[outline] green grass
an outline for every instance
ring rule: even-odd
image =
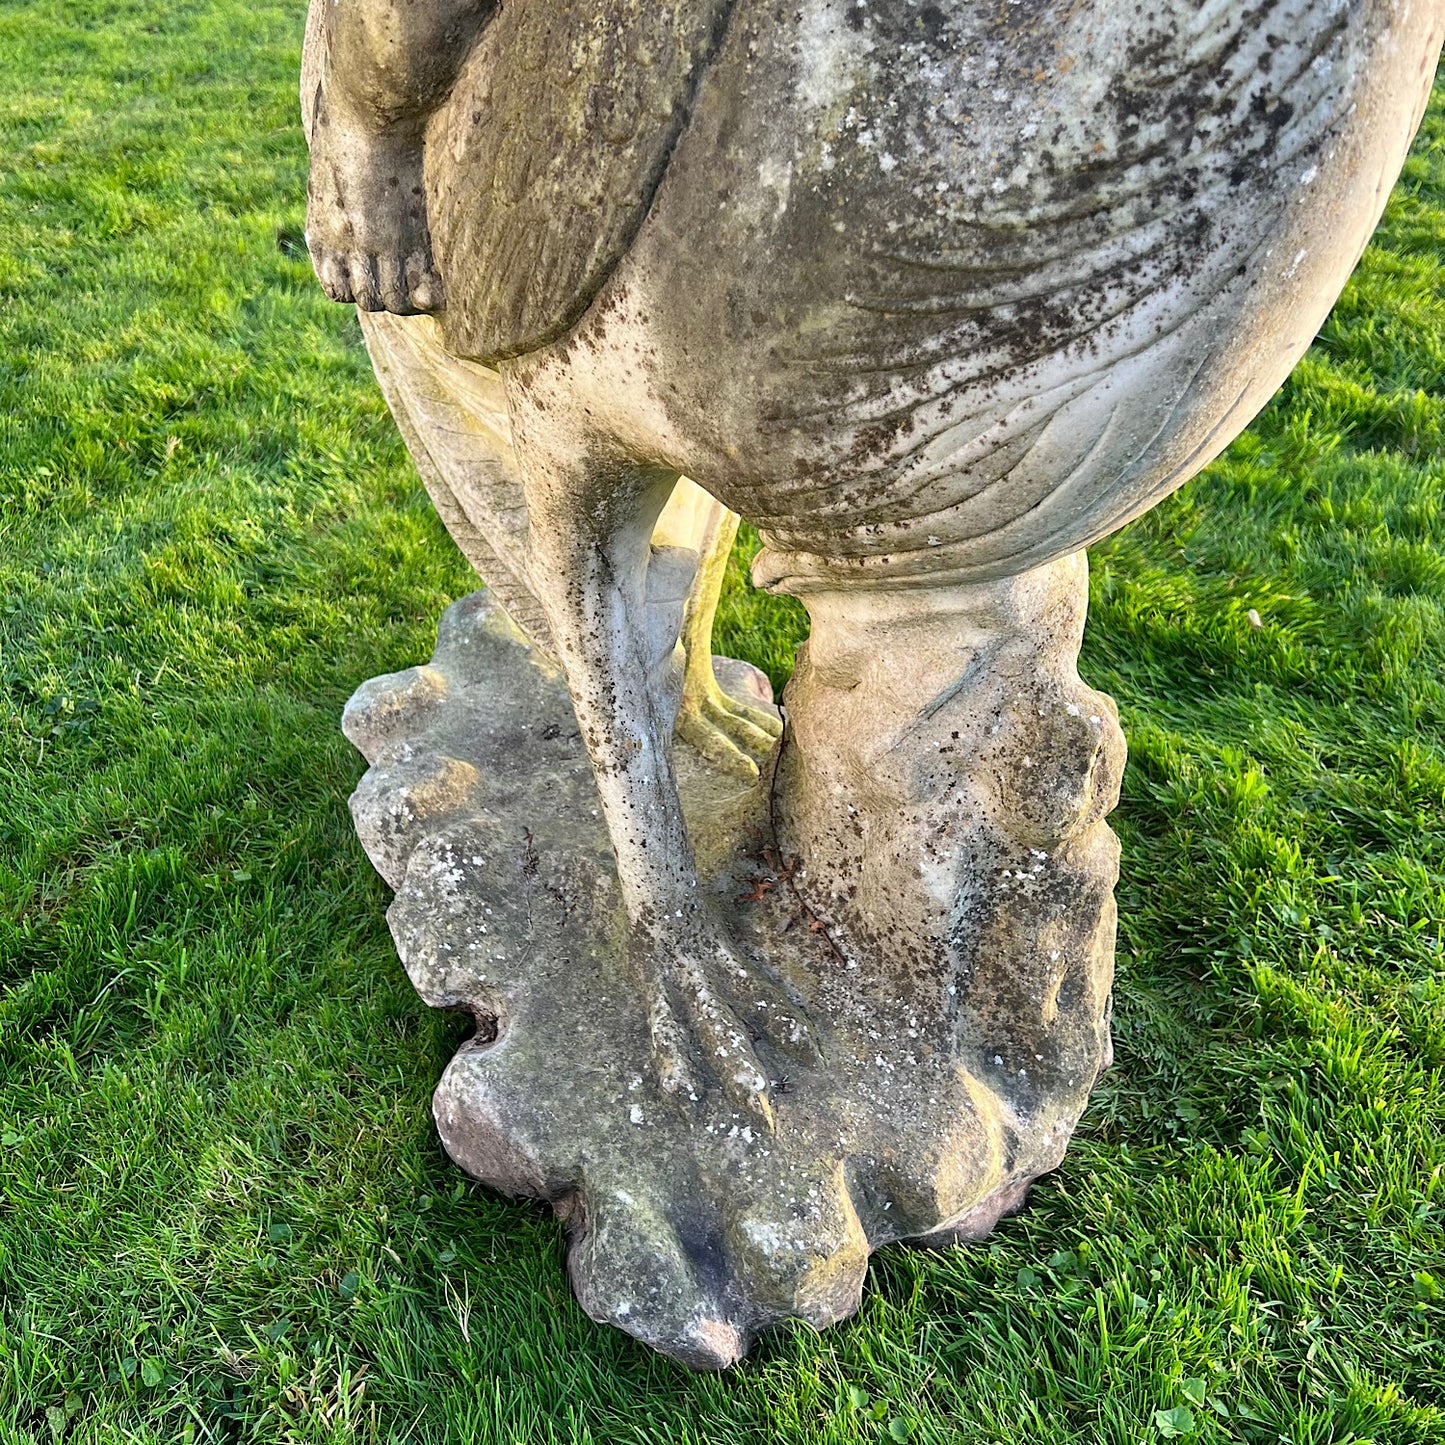
[[[293,100],[302,0],[0,0],[0,1175],[0,1441],[851,1441],[1066,1442],[1445,1442],[1445,231],[1445,92],[1429,119],[1378,238],[1315,348],[1252,432],[1183,493],[1097,551],[1085,676],[1118,697],[1133,751],[1123,802],[1118,1054],[1064,1166],[985,1247],[880,1256],[859,1318],[827,1333],[779,1331],[730,1377],[699,1380],[583,1317],[564,1286],[560,1227],[463,1181],[438,1150],[427,1101],[460,1026],[420,1005],[397,963],[383,920],[388,896],[355,842],[344,802],[363,766],[338,732],[339,708],[359,680],[426,657],[439,611],[475,583],[430,510],[374,387],[353,317],[321,299],[300,247],[304,164]],[[734,587],[721,645],[785,672],[799,616]]]

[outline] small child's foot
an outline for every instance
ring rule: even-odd
[[[433,262],[427,220],[420,138],[380,135],[321,111],[313,133],[307,219],[307,240],[314,268],[328,297],[337,302],[354,302],[361,310],[409,315],[440,310],[443,289]]]

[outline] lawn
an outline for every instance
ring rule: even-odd
[[[987,1245],[937,1254],[892,1249],[877,1259],[859,1318],[825,1333],[778,1331],[729,1377],[698,1379],[584,1317],[566,1290],[559,1225],[463,1180],[437,1146],[427,1100],[462,1025],[421,1005],[398,964],[383,920],[388,894],[354,840],[345,801],[364,766],[337,728],[341,705],[361,679],[426,658],[439,611],[477,584],[432,513],[373,383],[353,315],[321,298],[301,245],[305,162],[293,94],[304,0],[0,0],[0,1183],[0,1441],[872,1442],[1445,1441],[1445,89],[1439,95],[1378,237],[1313,350],[1254,428],[1185,491],[1096,551],[1084,676],[1117,697],[1133,751],[1122,804],[1117,1054],[1064,1165]],[[723,612],[721,646],[785,674],[800,614],[745,590],[739,565]]]

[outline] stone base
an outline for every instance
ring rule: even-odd
[[[750,787],[723,777],[679,743],[677,766],[704,884],[735,941],[801,998],[822,1045],[822,1062],[774,1080],[775,1133],[768,1135],[717,1097],[679,1103],[655,1084],[640,986],[625,962],[625,924],[613,860],[565,684],[483,590],[447,609],[431,664],[365,683],[348,705],[342,726],[371,764],[351,803],[359,834],[374,864],[397,892],[388,917],[405,967],[428,1004],[471,1011],[479,1027],[447,1068],[434,1097],[435,1118],[448,1153],[471,1175],[506,1192],[549,1200],[570,1222],[569,1271],[584,1309],[694,1368],[723,1368],[744,1356],[756,1331],[793,1316],[821,1328],[857,1310],[870,1251],[891,1242],[977,1240],[1022,1204],[1029,1182],[1057,1165],[1107,1051],[1107,1001],[1112,953],[1111,854],[1076,878],[1061,864],[1034,931],[1013,941],[1020,979],[1037,953],[1053,981],[1032,988],[1033,1033],[1010,1021],[1003,1033],[1033,1039],[1027,1060],[1012,1046],[993,1046],[987,998],[972,1009],[966,979],[944,973],[899,987],[899,971],[848,940],[807,905],[795,865],[779,854],[772,826],[774,769]],[[738,696],[771,701],[765,678],[746,665],[718,660],[719,681]],[[1066,959],[1045,947],[1083,906]],[[998,886],[1015,897],[1019,879]]]

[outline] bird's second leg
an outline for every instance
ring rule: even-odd
[[[677,734],[722,770],[745,780],[758,777],[760,762],[769,756],[783,731],[775,715],[730,695],[718,684],[712,661],[713,626],[740,518],[687,478],[680,479],[656,527],[653,540],[694,550],[699,557],[683,615],[682,634],[685,662],[681,701],[676,727]]]
[[[649,606],[649,573],[663,577],[662,595],[678,596],[666,578],[676,554],[651,547],[651,533],[676,475],[618,460],[552,461],[535,445],[524,448],[529,514],[529,555],[534,592],[545,610],[595,775],[629,920],[628,946],[642,982],[659,1079],[668,1092],[698,1099],[714,1085],[755,1121],[771,1126],[770,1061],[777,1051],[795,1055],[811,1047],[805,1020],[781,987],[735,945],[701,892],[673,771],[670,746],[681,690],[676,646],[682,606],[665,619],[655,596]]]

